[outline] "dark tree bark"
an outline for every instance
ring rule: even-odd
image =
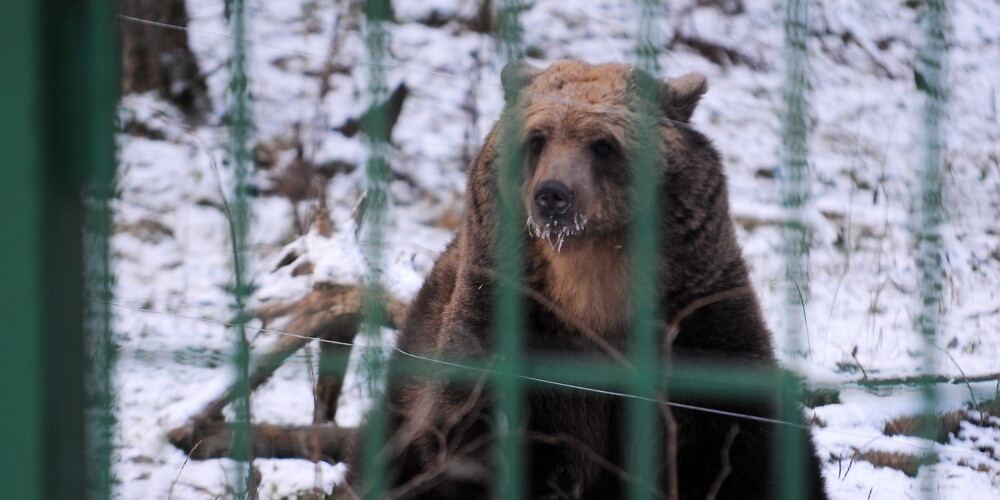
[[[119,11],[124,17],[120,19],[122,59],[122,93],[157,90],[163,98],[177,106],[192,121],[199,121],[210,106],[206,83],[197,61],[188,44],[187,27],[188,17],[184,0],[119,0]],[[158,25],[136,21],[143,20],[164,24]]]

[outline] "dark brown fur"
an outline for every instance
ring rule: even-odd
[[[684,316],[671,348],[675,359],[720,361],[735,365],[776,366],[773,350],[730,219],[726,183],[719,156],[707,138],[685,125],[707,86],[701,74],[660,82],[629,66],[558,62],[543,72],[519,63],[504,69],[503,82],[511,92],[506,109],[470,169],[466,213],[455,239],[439,259],[411,308],[398,342],[401,350],[434,358],[489,358],[494,341],[492,332],[498,214],[500,203],[522,203],[533,225],[524,233],[526,315],[528,355],[554,355],[575,359],[619,359],[626,347],[632,304],[629,294],[628,231],[632,218],[632,166],[640,130],[655,130],[658,178],[643,180],[661,185],[661,232],[664,243],[657,269],[661,324],[668,325],[682,309],[703,298],[734,290]],[[483,498],[490,494],[496,467],[493,461],[491,397],[485,386],[393,377],[389,384],[389,486],[393,495],[410,498]],[[526,469],[530,498],[619,498],[625,495],[625,403],[619,398],[552,387],[530,389],[524,435],[528,444]],[[704,499],[722,469],[721,451],[734,425],[740,430],[728,452],[732,470],[717,494],[718,499],[775,498],[772,479],[773,427],[756,421],[677,409],[672,412],[679,426],[678,463],[680,499]],[[572,189],[573,201],[563,219],[545,219],[536,211],[535,190],[545,180],[557,180]],[[775,418],[777,410],[767,402],[735,403],[671,394],[674,401]],[[519,193],[497,192],[501,155],[516,154],[524,174]],[[814,453],[806,455],[813,498],[825,498]],[[639,86],[653,84],[660,94],[655,104],[640,98]],[[670,120],[650,120],[636,114],[651,107]],[[504,150],[504,138],[516,137],[517,150]],[[515,110],[524,124],[514,124]]]

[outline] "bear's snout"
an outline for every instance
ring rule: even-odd
[[[573,198],[573,192],[564,184],[555,180],[546,180],[539,185],[534,194],[534,203],[539,215],[544,218],[553,218],[565,214],[571,205]]]

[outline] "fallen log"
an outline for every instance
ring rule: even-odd
[[[353,434],[353,429],[340,428],[333,424],[346,366],[328,361],[336,357],[346,359],[359,326],[364,292],[356,286],[323,283],[298,302],[265,307],[254,314],[264,322],[265,328],[280,318],[291,318],[283,329],[270,331],[283,335],[268,351],[255,358],[249,377],[250,391],[254,390],[266,381],[291,355],[314,339],[329,340],[321,344],[320,367],[315,392],[314,426],[296,426],[254,425],[251,433],[255,457],[292,458],[335,461],[343,456],[347,438]],[[168,441],[195,459],[206,459],[227,456],[232,445],[231,428],[225,421],[222,411],[234,398],[236,386],[230,385],[220,396],[212,400],[184,424],[168,432]],[[398,325],[405,313],[406,304],[391,298],[384,298],[381,305],[387,310],[388,326]]]
[[[261,424],[251,426],[252,446],[253,455],[257,458],[296,458],[314,461],[323,461],[333,464],[342,461],[357,434],[357,428],[340,427],[332,423],[300,426],[285,426]],[[204,460],[229,457],[235,442],[231,426],[223,422],[213,422],[202,427],[202,435],[194,440],[173,430],[169,436],[169,442],[186,453],[193,460]]]

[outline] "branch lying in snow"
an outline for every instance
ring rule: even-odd
[[[290,317],[291,321],[281,330],[284,334],[272,348],[257,358],[249,377],[251,392],[264,383],[287,358],[315,338],[343,343],[346,345],[322,344],[332,349],[348,350],[358,328],[363,296],[362,290],[354,286],[323,284],[297,302],[263,308],[255,313],[266,325],[279,318]],[[324,423],[333,419],[343,373],[322,374],[318,383],[319,405],[315,412],[319,425],[303,427],[287,427],[262,425],[253,427],[254,453],[259,457],[276,457],[275,453],[282,453],[281,457],[311,459],[319,451],[320,458],[341,456],[326,451],[342,451],[345,445],[342,440],[351,432]],[[168,436],[170,442],[196,459],[216,458],[227,455],[232,443],[230,431],[224,421],[222,409],[231,402],[235,393],[235,386],[230,386],[217,398],[213,400],[181,427],[171,430]],[[407,305],[391,298],[384,298],[382,302],[390,319],[390,326],[400,324]],[[305,436],[318,440],[318,444],[308,449],[301,438]]]
[[[682,34],[679,30],[668,44],[667,48],[672,50],[678,45],[683,45],[692,49],[710,61],[724,68],[733,65],[744,65],[755,71],[763,71],[768,69],[767,62],[751,56],[734,47],[730,47],[695,36]]]
[[[973,382],[984,382],[1000,380],[1000,373],[993,373],[968,377],[961,377],[938,375],[933,375],[929,376],[923,375],[908,377],[895,377],[876,379],[863,379],[852,382],[851,383],[867,387],[873,387],[897,385],[902,385],[915,386],[933,384],[963,384]]]
[[[331,423],[314,425],[298,426],[253,425],[251,431],[253,438],[253,455],[258,458],[298,458],[316,461],[323,461],[334,464],[342,460],[357,434],[357,428],[344,428]],[[170,443],[184,451],[193,460],[203,460],[230,457],[234,440],[230,426],[222,422],[207,424],[202,430],[204,435],[195,441],[181,439],[176,441],[173,431],[170,435]]]

